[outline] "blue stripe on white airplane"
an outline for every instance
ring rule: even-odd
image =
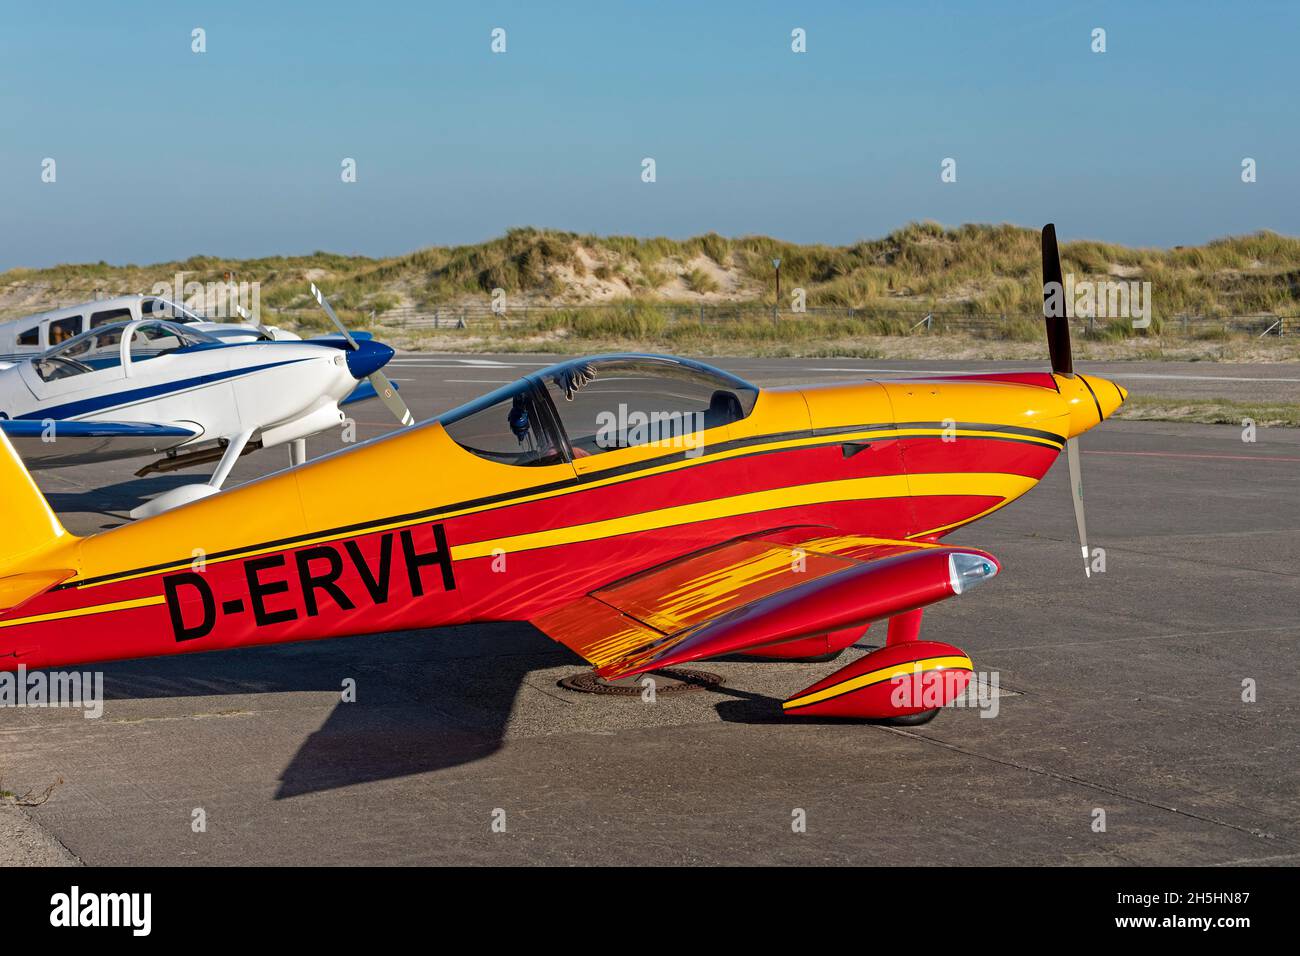
[[[236,368],[148,386],[111,392],[94,397],[44,408],[14,416],[18,419],[63,419],[78,418],[96,412],[109,412],[153,398],[159,398],[170,394],[214,384],[234,377],[252,374],[284,365],[294,361],[309,361],[299,358],[280,362],[269,363],[248,368]]]

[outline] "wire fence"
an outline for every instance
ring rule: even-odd
[[[598,324],[603,320],[613,327],[622,319],[630,323],[693,323],[708,326],[756,323],[812,323],[874,326],[883,334],[943,334],[962,333],[1012,337],[1036,330],[1043,317],[1037,313],[988,313],[910,309],[816,307],[797,312],[759,303],[721,303],[677,304],[632,301],[570,305],[535,304],[494,309],[490,302],[469,302],[427,307],[406,306],[379,312],[361,311],[373,325],[406,329],[489,331],[587,320]],[[1151,318],[1149,332],[1190,338],[1226,335],[1294,335],[1300,333],[1300,316],[1261,315],[1180,315]],[[1145,327],[1129,318],[1071,317],[1070,327],[1083,335],[1129,334]],[[283,319],[310,318],[306,310],[271,310]]]

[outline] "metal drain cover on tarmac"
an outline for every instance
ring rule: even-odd
[[[655,680],[655,695],[713,689],[722,686],[724,681],[721,676],[702,670],[683,668],[667,668],[609,682],[588,670],[557,681],[559,687],[577,692],[623,696],[640,696],[644,689],[641,682],[648,676]]]

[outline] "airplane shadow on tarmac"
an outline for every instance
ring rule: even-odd
[[[575,655],[526,624],[495,624],[366,636],[103,664],[107,700],[165,697],[257,695],[309,691],[342,694],[345,678],[356,680],[356,702],[337,702],[323,725],[306,739],[281,775],[277,800],[345,786],[449,768],[489,756],[500,747],[519,686],[530,671],[570,662],[583,666]]]
[[[59,491],[51,487],[43,488],[45,496],[56,514],[71,512],[83,512],[99,514],[110,520],[99,528],[105,530],[129,523],[128,512],[151,498],[180,485],[205,483],[208,475],[191,474],[172,474],[133,479],[104,487],[74,491]]]
[[[588,667],[578,656],[525,623],[500,623],[381,634],[107,663],[102,666],[106,700],[197,697],[230,697],[232,706],[257,707],[256,695],[315,691],[342,695],[345,679],[355,680],[356,702],[336,702],[323,724],[306,738],[281,774],[276,800],[353,785],[445,769],[488,757],[500,748],[520,685],[531,672],[571,663],[576,673]],[[780,700],[727,685],[709,691],[721,720],[734,723],[782,722]]]

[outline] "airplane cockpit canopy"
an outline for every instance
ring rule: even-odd
[[[748,417],[758,397],[757,387],[713,366],[675,357],[635,354],[614,354],[568,361],[552,366],[441,416],[439,420],[453,440],[472,453],[489,460],[516,465],[556,464],[613,450],[649,444],[664,448],[694,447],[689,437]]]
[[[134,324],[128,349],[130,362],[134,363],[193,346],[222,344],[220,340],[200,330],[185,327],[168,321],[152,320],[135,323],[121,322],[98,326],[78,335],[31,359],[34,368],[42,380],[48,382],[119,366],[122,362],[122,335]]]

